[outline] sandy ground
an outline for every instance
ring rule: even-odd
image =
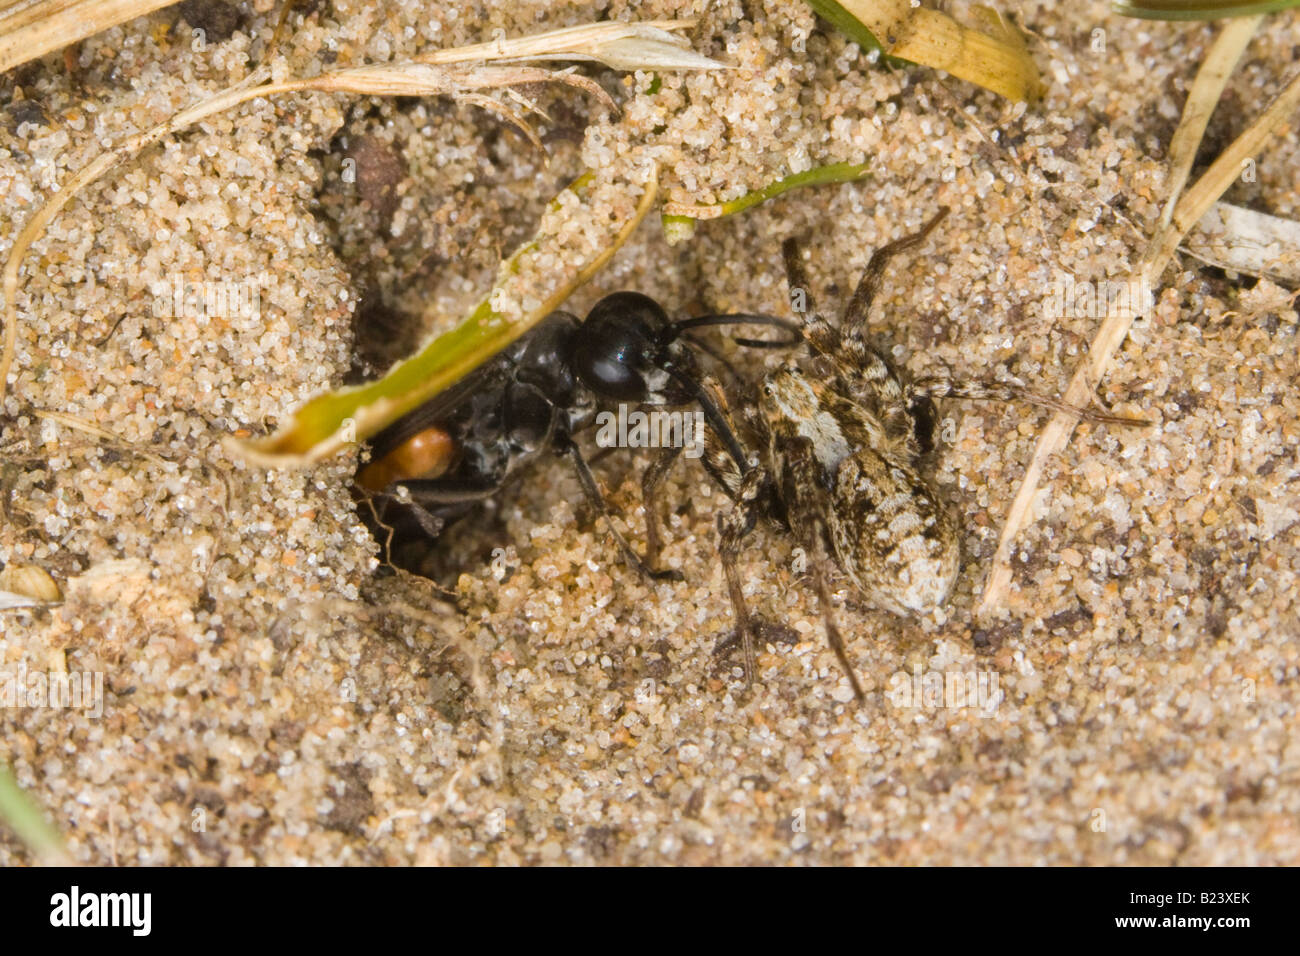
[[[1,562],[46,568],[66,595],[59,606],[0,613],[0,678],[36,672],[103,675],[102,712],[27,704],[0,709],[0,753],[84,863],[1294,863],[1300,858],[1297,442],[1296,312],[1285,291],[1179,259],[1098,391],[1105,404],[1156,423],[1147,431],[1084,425],[1049,470],[1036,520],[1017,544],[1015,584],[1000,613],[977,622],[970,612],[1045,412],[1017,406],[947,404],[935,477],[962,528],[963,572],[949,608],[918,622],[871,610],[837,580],[837,613],[870,702],[852,705],[791,543],[772,527],[758,530],[742,558],[748,596],[766,626],[758,686],[746,692],[735,656],[714,650],[732,629],[712,528],[726,501],[691,463],[675,470],[665,492],[666,560],[686,581],[648,585],[627,570],[565,467],[545,467],[447,546],[461,612],[441,601],[431,583],[381,570],[348,494],[352,457],[302,471],[260,471],[229,459],[222,437],[267,432],[297,404],[460,315],[487,289],[498,260],[531,234],[547,200],[585,167],[612,169],[653,154],[669,199],[712,202],[822,163],[871,160],[874,176],[857,184],[797,192],[669,247],[652,220],[570,307],[579,312],[613,289],[641,288],[674,311],[786,309],[779,241],[802,236],[825,306],[843,301],[872,248],[912,230],[943,204],[954,212],[923,249],[891,267],[871,325],[914,375],[945,365],[965,379],[1011,378],[1058,395],[1084,353],[1098,319],[1044,308],[1055,277],[1122,278],[1159,209],[1165,148],[1211,28],[1120,21],[1095,4],[1015,4],[1049,91],[1028,110],[927,70],[880,71],[795,2],[508,3],[316,3],[281,52],[295,74],[601,18],[696,16],[695,47],[738,68],[724,73],[639,75],[588,69],[623,106],[608,119],[580,92],[537,90],[549,163],[512,129],[466,104],[306,95],[249,104],[132,160],[70,204],[27,258],[15,372],[0,417]],[[270,0],[255,0],[227,23],[205,3],[186,5],[207,32],[201,52],[174,8],[85,41],[73,73],[55,56],[0,77],[0,250],[57,185],[118,138],[246,75],[275,24]],[[1296,57],[1295,17],[1279,16],[1252,43],[1208,131],[1205,162],[1245,126]],[[1227,200],[1296,219],[1300,142],[1292,124]],[[179,279],[256,287],[257,315],[171,316],[154,286]],[[639,481],[647,457],[619,451],[597,466],[633,542],[644,543]],[[985,696],[924,692],[969,677]],[[29,859],[5,834],[0,863]]]

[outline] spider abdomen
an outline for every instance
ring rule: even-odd
[[[873,604],[899,614],[923,614],[942,606],[951,592],[959,567],[959,544],[951,519],[925,480],[913,469],[887,460],[871,448],[862,448],[842,461],[837,470],[826,515],[829,534],[838,565]]]

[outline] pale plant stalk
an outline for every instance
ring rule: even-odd
[[[1154,288],[1184,236],[1196,224],[1239,175],[1244,163],[1255,155],[1281,126],[1289,122],[1300,103],[1300,71],[1296,71],[1273,101],[1223,153],[1181,198],[1174,192],[1166,200],[1173,211],[1167,213],[1137,263],[1129,280],[1136,288]],[[1009,512],[976,613],[985,616],[1001,605],[1012,580],[1010,559],[1015,539],[1030,521],[1047,461],[1064,448],[1080,418],[1076,413],[1058,412],[1044,429]],[[1138,315],[1137,303],[1124,297],[1107,316],[1090,345],[1088,358],[1076,371],[1062,400],[1069,406],[1087,407],[1096,384],[1105,374],[1116,352]],[[1219,69],[1224,61],[1235,62],[1251,34],[1230,28],[1219,35],[1207,63]],[[1202,123],[1199,107],[1189,119],[1185,110],[1183,122]]]
[[[1236,65],[1263,18],[1258,15],[1229,20],[1203,63],[1189,92],[1180,123],[1170,142],[1169,152],[1168,197],[1160,223],[1166,227],[1172,218],[1176,199],[1181,195],[1209,120]]]
[[[176,0],[24,0],[0,0],[0,73],[63,48],[116,25],[173,4]]]

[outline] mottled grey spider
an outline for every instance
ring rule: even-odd
[[[785,362],[767,374],[745,413],[757,446],[745,471],[720,442],[712,441],[703,457],[707,468],[736,505],[718,519],[721,558],[750,682],[754,673],[754,621],[746,604],[736,563],[740,548],[762,513],[786,526],[805,555],[822,610],[828,639],[859,701],[866,699],[834,619],[827,581],[833,560],[872,605],[900,615],[921,615],[944,605],[960,570],[959,530],[923,471],[934,446],[937,398],[1019,400],[1073,412],[1092,421],[1126,424],[1146,423],[1075,408],[1004,382],[955,382],[947,374],[908,381],[866,338],[866,319],[888,258],[923,241],[948,212],[944,208],[918,232],[874,251],[838,325],[817,313],[797,242],[789,238],[782,248],[793,302],[800,292],[806,308],[799,317],[799,336],[808,354]],[[671,452],[652,465],[645,476],[649,545],[653,556],[659,545],[659,534],[649,502],[674,456]],[[734,432],[738,434],[717,383],[709,383]]]

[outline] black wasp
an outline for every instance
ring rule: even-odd
[[[456,384],[370,439],[371,458],[355,477],[362,513],[392,564],[426,575],[431,544],[445,529],[496,495],[509,480],[548,449],[571,460],[586,496],[599,514],[609,518],[609,507],[574,436],[593,421],[601,404],[624,402],[647,406],[694,406],[702,412],[721,451],[732,458],[731,468],[748,470],[744,452],[700,372],[698,354],[712,351],[684,334],[702,326],[757,324],[793,330],[791,323],[767,315],[716,314],[671,321],[662,307],[647,295],[624,290],[601,299],[582,322],[570,312],[556,311],[502,352]],[[676,578],[676,572],[653,570],[658,538],[656,524],[649,520],[651,557],[644,561],[610,522],[606,521],[627,563],[653,578]],[[648,499],[671,457],[647,473],[645,486]],[[789,343],[738,339],[743,345],[773,347]]]

